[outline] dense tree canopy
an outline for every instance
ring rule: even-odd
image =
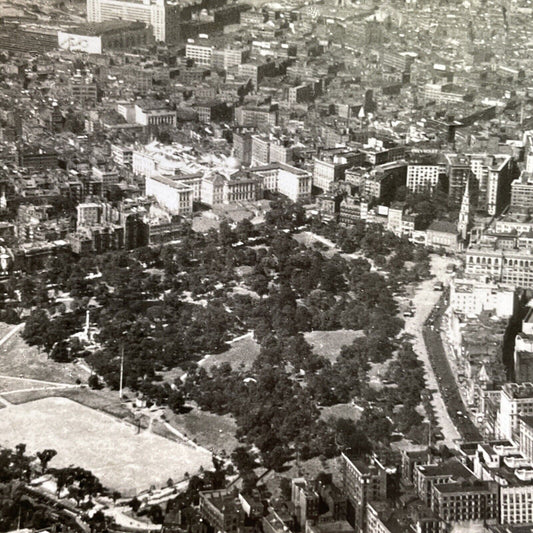
[[[263,465],[277,469],[297,451],[304,458],[319,454],[331,457],[338,449],[335,426],[321,420],[319,407],[355,401],[377,401],[379,410],[359,422],[357,431],[364,429],[370,443],[388,440],[395,424],[394,402],[405,404],[398,416],[402,429],[407,429],[409,416],[420,400],[422,372],[409,344],[396,339],[403,326],[392,292],[403,284],[427,275],[427,254],[376,225],[343,227],[333,223],[314,225],[313,229],[334,241],[343,253],[328,253],[297,243],[291,232],[305,222],[302,207],[276,202],[263,227],[257,228],[245,221],[233,226],[224,221],[218,230],[202,235],[185,229],[179,243],[68,261],[51,260],[40,274],[22,276],[7,292],[20,291],[23,305],[31,310],[23,334],[27,341],[44,349],[57,361],[68,361],[82,355],[109,387],[118,388],[121,356],[124,352],[124,385],[143,394],[150,400],[179,411],[192,399],[203,409],[236,417],[239,438],[259,448]],[[225,351],[231,338],[251,331],[260,345],[260,352],[250,371],[233,369],[226,363],[208,372],[196,364],[205,355]],[[314,330],[334,330],[342,328],[361,330],[361,335],[332,362],[314,351],[302,334]],[[371,364],[389,361],[397,353],[388,372],[408,398],[402,401],[397,393],[379,394],[368,385],[367,373]],[[91,307],[91,322],[99,329],[96,338],[99,348],[87,356],[70,336],[82,329],[87,307]],[[165,371],[179,366],[188,372],[185,382],[164,380]],[[68,294],[73,300],[67,305],[55,301],[53,294]],[[38,293],[41,285],[54,287],[49,296]]]

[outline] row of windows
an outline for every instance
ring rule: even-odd
[[[506,494],[502,495],[502,499],[503,503],[507,503],[511,504],[515,503],[519,504],[522,501],[529,500],[533,499],[533,494],[531,493],[524,493],[520,494]]]
[[[156,124],[173,124],[174,122],[174,116],[166,116],[161,117],[149,117],[148,120],[151,125]]]
[[[494,265],[500,265],[502,260],[504,265],[525,267],[529,267],[533,266],[533,260],[523,259],[514,259],[502,258],[501,262],[499,257],[493,257],[477,256],[467,256],[467,264]]]

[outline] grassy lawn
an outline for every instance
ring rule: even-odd
[[[0,378],[0,393],[8,393],[16,391],[25,391],[29,389],[38,390],[48,389],[52,386],[33,381],[29,381],[24,379],[20,379]]]
[[[211,229],[218,229],[219,225],[220,225],[220,221],[206,216],[195,216],[192,221],[192,227],[193,231],[199,232],[203,233],[208,231]]]
[[[117,391],[103,390],[98,391],[86,388],[70,388],[68,389],[55,390],[51,389],[27,391],[7,395],[6,399],[13,404],[21,404],[49,397],[64,397],[79,403],[87,407],[105,412],[121,419],[132,418],[132,413],[119,399]]]
[[[162,376],[163,381],[167,383],[173,383],[178,379],[185,374],[185,371],[179,367],[176,367],[169,370],[162,372],[158,372],[158,374]]]
[[[326,421],[337,418],[347,418],[356,421],[360,419],[362,415],[362,410],[349,403],[345,404],[339,404],[327,407],[321,408],[321,414],[320,418]]]
[[[251,290],[245,287],[239,286],[235,287],[233,287],[231,291],[231,295],[246,295],[256,299],[260,298],[260,297],[257,292]]]
[[[94,410],[65,398],[47,398],[25,404],[10,406],[0,411],[0,444],[11,448],[23,441],[31,453],[47,448],[55,449],[58,453],[51,466],[67,466],[74,464],[90,470],[107,486],[114,489],[136,493],[152,485],[163,486],[169,477],[176,481],[183,479],[185,472],[194,473],[202,466],[208,468],[211,464],[211,456],[206,452],[192,448],[184,443],[174,442],[147,431],[137,432],[136,427],[118,420],[104,413]]]
[[[342,346],[351,344],[355,338],[363,336],[363,331],[349,330],[323,331],[315,330],[317,331],[308,332],[304,333],[305,340],[312,346],[315,353],[324,357],[333,362],[337,358],[340,353]]]
[[[317,249],[321,251],[322,255],[326,257],[331,257],[340,251],[333,246],[329,246],[328,244],[325,244],[318,239],[316,235],[308,232],[304,232],[300,233],[295,233],[291,237],[299,243],[311,248],[317,247]]]
[[[1,339],[7,334],[8,334],[11,329],[15,326],[1,322],[0,323],[0,339]]]
[[[62,397],[65,390],[51,389],[50,388],[44,389],[39,390],[28,390],[20,392],[10,393],[4,398],[11,403],[16,405],[51,397]]]
[[[237,440],[234,436],[237,428],[235,421],[230,415],[221,416],[195,409],[189,413],[177,415],[168,410],[165,413],[168,422],[182,433],[196,442],[200,445],[215,452],[220,453],[223,449],[229,455],[239,444]]]
[[[75,383],[76,379],[80,379],[83,383],[87,381],[89,374],[86,370],[76,365],[68,363],[57,363],[48,358],[47,354],[39,351],[36,347],[30,347],[21,337],[19,332],[0,347],[0,374],[11,376],[30,378],[56,382]]]
[[[250,335],[231,344],[231,348],[228,350],[219,354],[215,354],[211,355],[202,362],[201,366],[207,369],[215,365],[219,365],[226,362],[230,363],[233,369],[238,369],[240,368],[249,369],[260,351],[260,346]]]

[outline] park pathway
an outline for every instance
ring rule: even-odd
[[[25,325],[25,323],[24,322],[15,326],[1,339],[0,340],[0,347],[12,337],[17,333],[23,329]]]

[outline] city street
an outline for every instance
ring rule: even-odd
[[[438,281],[448,284],[452,274],[446,272],[446,266],[453,261],[446,256],[431,255],[431,271],[435,277],[420,284],[412,298],[414,317],[405,317],[405,331],[413,336],[413,347],[424,365],[427,388],[433,391],[431,402],[435,410],[435,414],[442,431],[445,445],[454,446],[454,441],[461,437],[450,417],[438,386],[438,383],[429,358],[423,336],[423,329],[425,321],[438,301],[442,293],[433,289],[434,284]]]

